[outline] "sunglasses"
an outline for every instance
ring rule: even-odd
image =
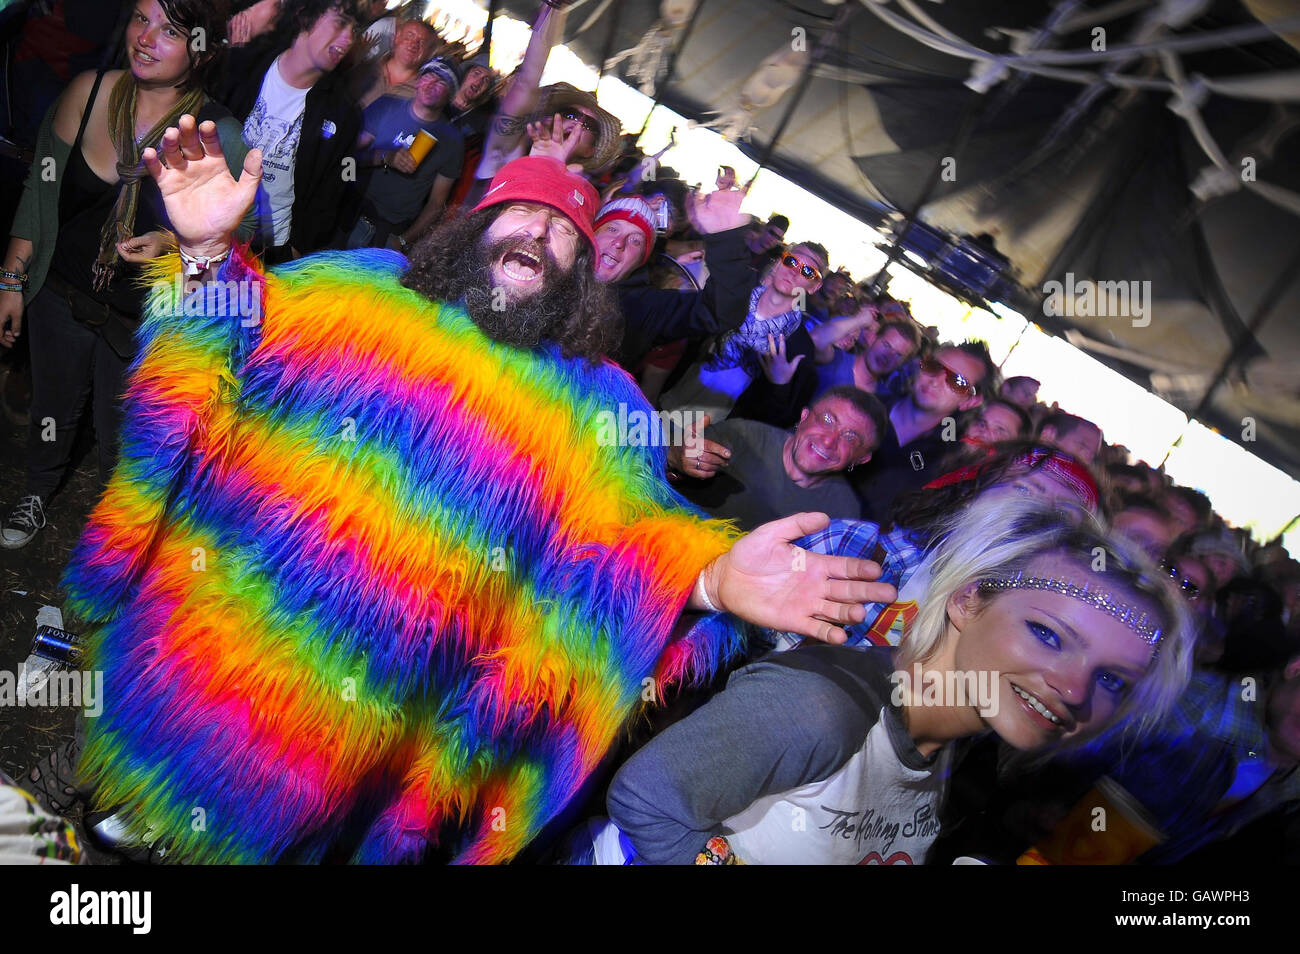
[[[794,255],[787,252],[781,261],[783,265],[789,268],[797,269],[804,278],[816,280],[821,278],[821,272],[816,266],[802,261]]]
[[[1165,561],[1160,564],[1159,568],[1168,575],[1179,587],[1184,597],[1191,602],[1197,601],[1201,593],[1199,585],[1182,575],[1175,564]]]
[[[949,388],[959,395],[972,396],[976,391],[976,387],[972,384],[961,374],[949,368],[933,357],[928,357],[921,362],[921,368],[924,372],[932,374],[944,374]]]
[[[595,119],[588,115],[573,109],[560,113],[563,120],[576,122],[589,132],[594,136],[598,136],[600,132],[600,125]]]

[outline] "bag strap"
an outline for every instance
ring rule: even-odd
[[[72,146],[73,153],[79,149],[94,104],[107,68],[101,68],[97,73],[96,78],[83,113],[78,131]]]

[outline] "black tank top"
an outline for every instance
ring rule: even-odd
[[[78,136],[64,172],[59,201],[59,225],[51,271],[78,290],[137,319],[146,298],[146,290],[137,283],[140,267],[132,263],[122,263],[111,285],[101,292],[93,289],[93,266],[99,252],[101,230],[113,212],[122,184],[105,182],[88,166]],[[133,234],[139,235],[168,226],[161,195],[151,176],[147,176],[141,181]],[[209,100],[199,111],[198,121],[217,120],[230,116],[229,110]],[[98,82],[85,110],[88,115],[98,90]]]

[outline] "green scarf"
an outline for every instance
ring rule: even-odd
[[[107,290],[122,262],[117,250],[117,244],[133,236],[141,180],[147,175],[141,157],[144,148],[157,147],[166,128],[177,125],[180,115],[198,113],[204,101],[204,93],[196,86],[180,97],[169,112],[138,140],[134,136],[138,84],[128,68],[114,85],[108,104],[108,130],[118,159],[117,171],[122,183],[114,209],[102,228],[98,255],[93,268],[93,287],[99,291]]]

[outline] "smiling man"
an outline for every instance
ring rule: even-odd
[[[739,211],[746,191],[730,188],[705,195],[690,193],[684,203],[692,226],[703,236],[704,261],[709,273],[703,290],[683,291],[658,288],[652,284],[648,267],[656,236],[653,208],[642,198],[631,195],[606,202],[595,221],[595,276],[615,288],[624,320],[623,342],[613,357],[626,369],[634,370],[654,347],[681,339],[696,339],[731,331],[746,318],[754,278],[743,236],[751,217]]]
[[[879,450],[870,466],[855,474],[855,487],[862,501],[865,517],[877,523],[886,522],[894,502],[902,492],[921,487],[942,473],[940,465],[953,446],[952,440],[944,440],[943,427],[945,420],[963,411],[970,411],[981,404],[984,391],[994,387],[997,371],[983,342],[965,342],[957,345],[943,344],[923,361],[907,395],[889,407],[889,424]]]
[[[80,766],[101,808],[113,811],[136,838],[151,830],[173,859],[202,862],[353,861],[508,861],[578,793],[654,684],[713,673],[744,641],[726,614],[837,641],[869,600],[894,598],[868,562],[813,555],[796,571],[789,542],[826,524],[823,514],[802,514],[743,536],[692,511],[665,481],[662,447],[601,444],[602,422],[621,405],[652,415],[631,378],[601,358],[617,331],[611,294],[591,273],[595,189],[553,159],[529,156],[503,167],[472,214],[436,229],[406,257],[383,249],[323,253],[267,273],[230,235],[256,192],[260,156],[254,150],[238,183],[227,172],[214,129],[185,117],[146,158],[178,235],[179,256],[157,261],[160,274],[188,265],[203,280],[254,282],[266,304],[261,322],[251,325],[158,296],[142,330],[141,356],[128,391],[123,461],[87,527],[65,579],[110,692],[88,735]],[[204,808],[206,832],[192,829],[193,808]],[[688,608],[711,614],[676,626]]]
[[[343,78],[335,72],[355,41],[358,17],[357,0],[303,0],[291,6],[298,30],[287,48],[272,38],[230,51],[216,95],[244,124],[244,142],[263,153],[263,175],[256,205],[259,223],[258,245],[267,263],[277,263],[326,247],[332,239],[345,191],[344,159],[348,159],[361,128],[361,110],[346,93]]]
[[[437,36],[432,26],[424,20],[414,18],[405,21],[396,29],[393,48],[390,52],[361,63],[349,71],[346,79],[348,92],[363,110],[382,96],[391,96],[408,100],[414,98],[422,64],[427,60],[437,41]]]
[[[357,163],[366,169],[360,181],[362,194],[357,219],[347,230],[346,248],[383,247],[406,249],[442,216],[452,187],[461,171],[464,150],[461,134],[445,118],[444,109],[460,83],[455,67],[443,58],[433,58],[421,67],[413,100],[387,95],[379,97],[364,110],[364,128]]]
[[[798,424],[788,431],[755,421],[732,419],[708,427],[703,435],[731,452],[718,475],[707,480],[685,483],[682,493],[717,518],[734,520],[744,530],[813,507],[835,518],[858,519],[861,508],[843,473],[869,461],[888,425],[884,407],[874,396],[850,386],[832,389],[803,411]],[[669,453],[670,465],[681,466],[683,450],[675,447]]]

